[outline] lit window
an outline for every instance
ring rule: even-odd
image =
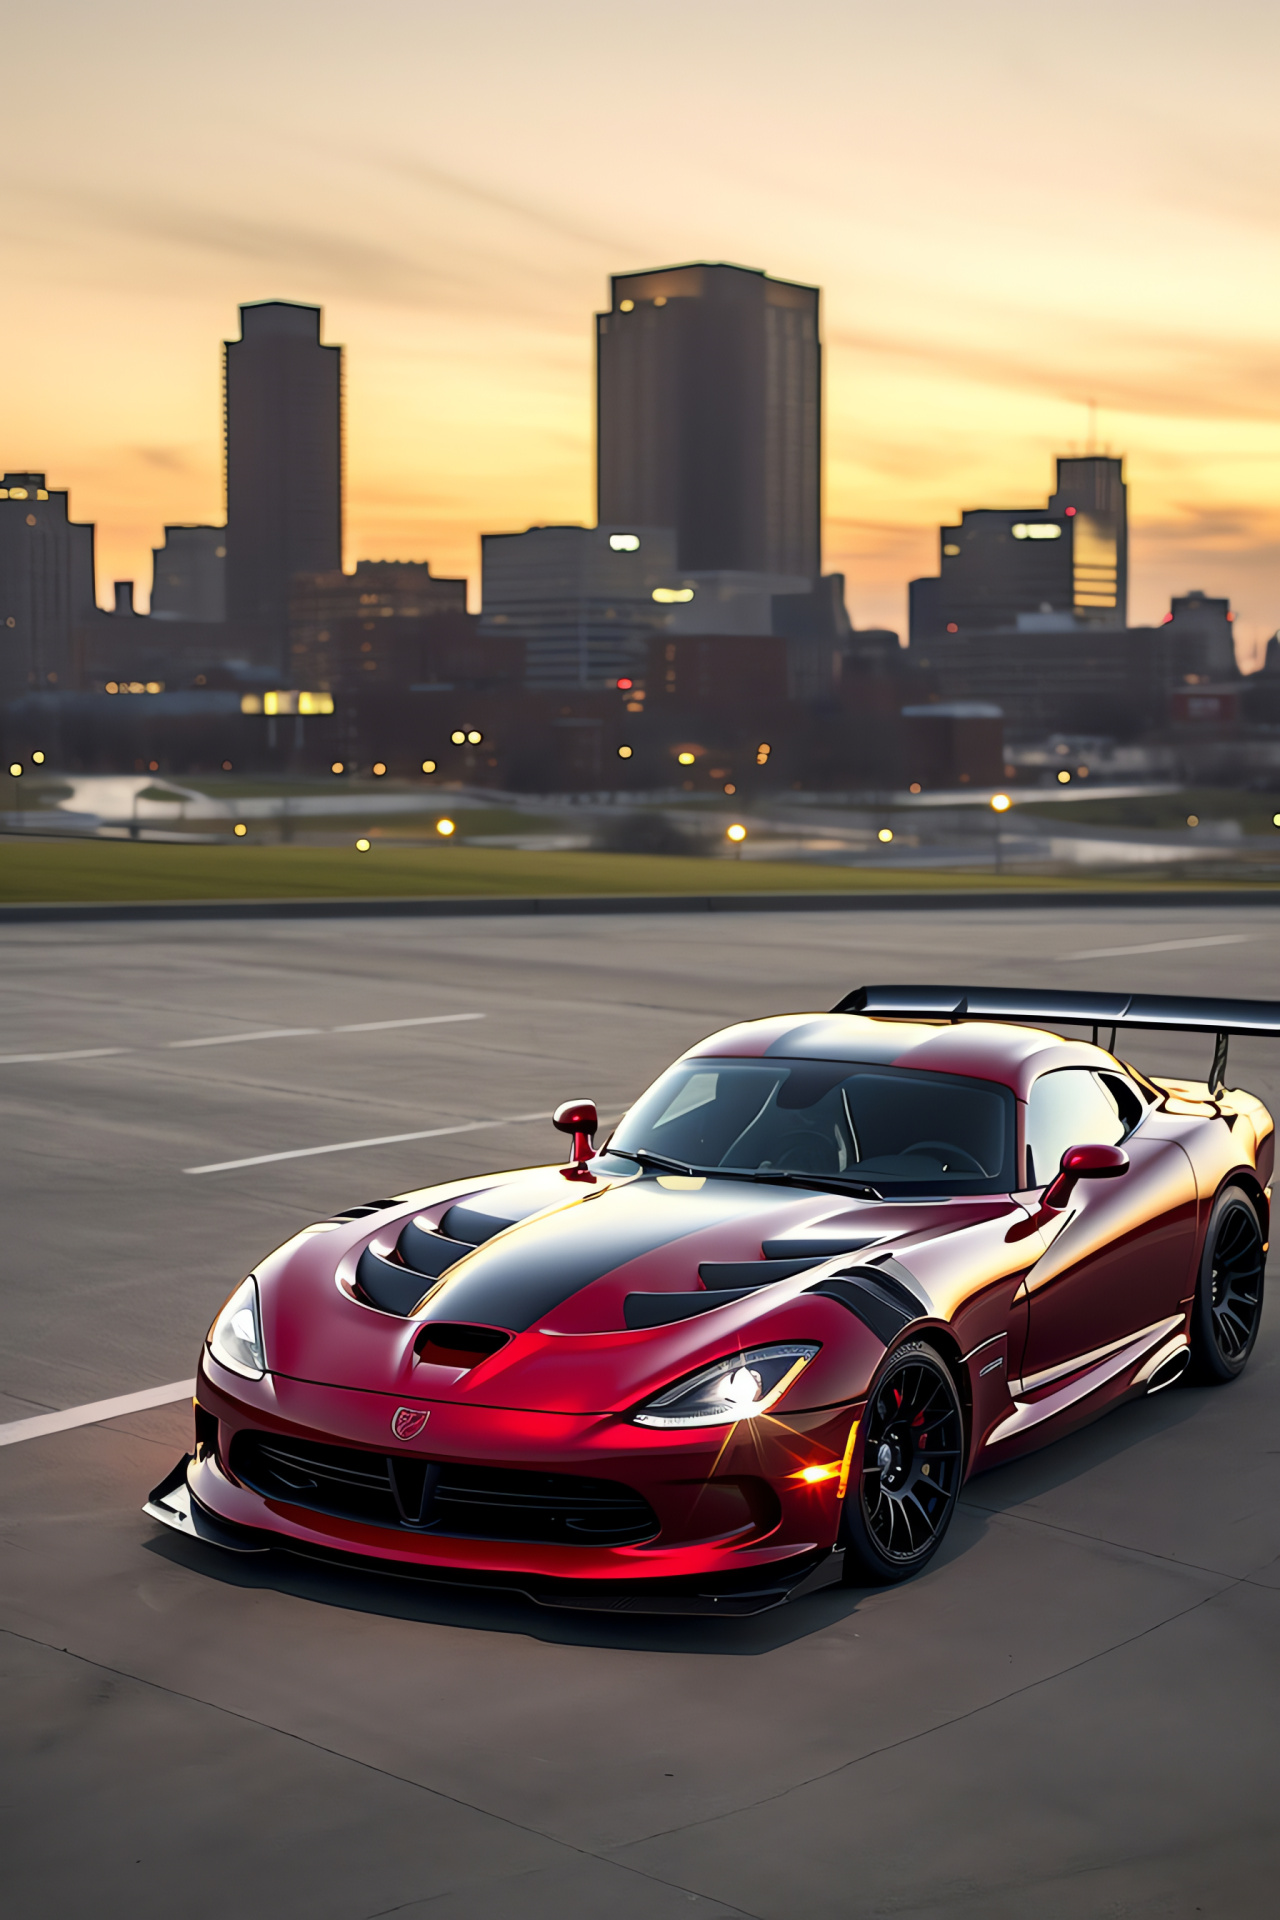
[[[957,557],[960,553],[960,547],[955,544],[945,544],[942,551],[945,557]]]
[[[656,603],[665,604],[686,603],[692,601],[695,596],[695,590],[690,586],[680,588],[655,588],[652,592],[652,598]]]
[[[641,544],[639,536],[633,533],[615,533],[609,536],[609,544],[611,549],[618,552],[633,552],[638,550]]]
[[[633,311],[635,302],[630,299],[625,299],[620,302],[620,312],[627,313]]]
[[[1019,540],[1054,540],[1061,537],[1062,529],[1058,524],[1045,522],[1047,523],[1016,523],[1011,528],[1012,537]]]
[[[667,302],[667,297],[659,295],[655,297],[653,303],[655,307],[660,308],[664,306]]]

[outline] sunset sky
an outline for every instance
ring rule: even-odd
[[[592,314],[605,303],[608,273],[691,259],[728,260],[823,286],[826,351],[826,567],[845,571],[854,621],[905,627],[905,580],[936,568],[936,526],[965,506],[1036,503],[1050,490],[1053,453],[1084,449],[1095,399],[1098,447],[1126,454],[1133,539],[1132,620],[1159,619],[1173,591],[1230,593],[1244,665],[1280,622],[1280,132],[1274,101],[1280,10],[1259,0],[1040,1],[656,0],[627,7],[600,1],[224,0],[215,8],[177,0],[44,0],[8,16],[0,209],[0,462],[44,471],[99,528],[99,599],[119,576],[146,586],[163,523],[222,518],[220,340],[238,332],[237,304],[275,296],[323,305],[326,339],[346,347],[347,556],[421,558],[478,582],[479,531],[593,518]]]

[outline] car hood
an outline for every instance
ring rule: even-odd
[[[541,1169],[484,1184],[408,1196],[364,1219],[319,1227],[299,1236],[258,1267],[268,1361],[274,1373],[339,1387],[474,1404],[582,1413],[625,1407],[679,1373],[750,1342],[803,1337],[866,1348],[869,1368],[884,1348],[835,1301],[808,1291],[821,1276],[891,1250],[898,1275],[913,1280],[911,1251],[957,1234],[986,1238],[1023,1212],[1005,1197],[890,1203],[712,1177],[641,1176],[569,1190],[558,1169]],[[423,1299],[406,1318],[365,1305],[355,1278],[362,1253],[391,1259],[409,1223],[427,1235],[463,1231],[479,1240],[438,1281],[422,1278]],[[468,1371],[422,1362],[414,1347],[427,1322],[502,1329],[506,1343]],[[734,1283],[710,1310],[668,1325],[628,1327],[626,1301],[632,1295],[700,1295],[705,1285],[726,1289],[725,1270]],[[766,1281],[741,1296],[739,1264]],[[935,1313],[926,1280],[916,1282],[922,1314]]]

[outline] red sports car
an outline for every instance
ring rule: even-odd
[[[1228,1382],[1242,1371],[1259,1330],[1274,1148],[1273,1120],[1258,1098],[1225,1088],[1227,1034],[1280,1036],[1280,1005],[922,987],[870,987],[826,1013],[792,1014],[730,1027],[690,1050],[643,1094],[596,1154],[592,1103],[572,1102],[554,1117],[575,1138],[570,1164],[491,1174],[348,1208],[297,1233],[239,1285],[213,1324],[199,1360],[193,1451],[151,1495],[145,1511],[185,1533],[243,1553],[277,1549],[433,1579],[518,1589],[547,1604],[672,1612],[750,1613],[830,1582],[894,1582],[921,1569],[939,1547],[966,1477],[1050,1441],[1129,1397],[1169,1387],[1190,1367],[1201,1380]],[[1216,1033],[1213,1070],[1204,1084],[1147,1078],[1097,1043],[1102,1028]],[[1093,1027],[1092,1042],[1044,1031],[1044,1022]]]

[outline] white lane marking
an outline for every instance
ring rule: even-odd
[[[485,1014],[476,1012],[349,1024],[329,1029],[314,1027],[264,1030],[187,1039],[163,1043],[166,1049],[184,1049],[259,1041],[285,1037],[313,1036],[324,1033],[345,1033],[368,1032],[430,1024],[442,1024],[484,1019]],[[0,1065],[100,1058],[122,1055],[140,1050],[132,1047],[107,1047],[4,1055],[0,1055]]]
[[[431,1024],[441,1024],[476,1020],[485,1018],[484,1013],[458,1013],[438,1016],[421,1016],[412,1018],[356,1023],[337,1027],[331,1030],[336,1033],[347,1033],[375,1031]]]
[[[317,1034],[325,1030],[313,1028],[305,1028],[264,1030],[174,1041],[165,1044],[170,1048],[193,1048]]]
[[[498,1119],[476,1121],[438,1128],[353,1140],[325,1145],[270,1153],[184,1169],[189,1175],[205,1175],[298,1158],[414,1141],[491,1129],[551,1118],[546,1109]]]
[[[0,1057],[0,1064],[86,1059],[113,1056],[129,1052],[134,1049],[120,1047],[81,1049],[55,1052],[18,1054]]]
[[[1255,938],[1247,933],[1156,942],[1080,951],[1063,955],[1064,960],[1086,960],[1134,955],[1243,943]]]
[[[142,1411],[180,1400],[194,1395],[195,1379],[188,1379],[126,1395],[0,1425],[0,1447]]]

